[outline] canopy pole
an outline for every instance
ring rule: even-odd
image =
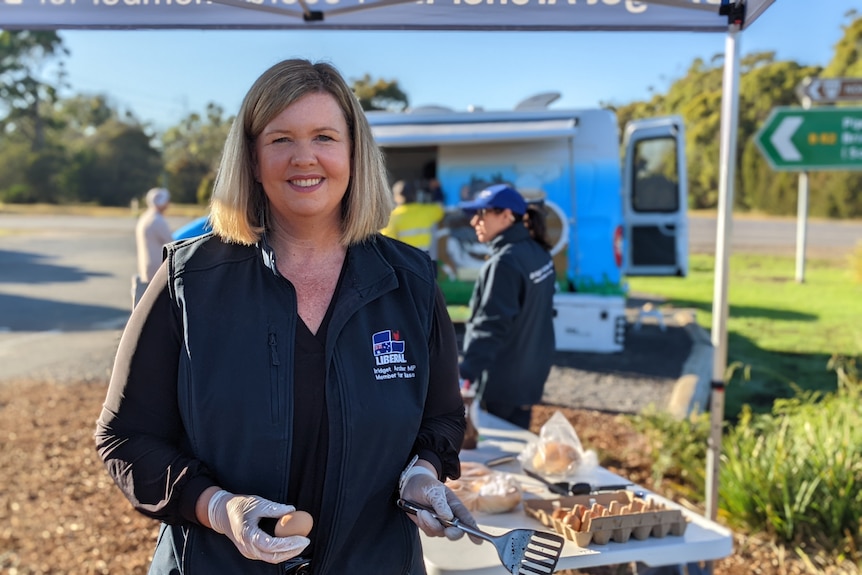
[[[740,78],[738,25],[731,25],[726,37],[720,133],[720,164],[714,287],[711,338],[714,351],[710,408],[711,430],[707,453],[706,486],[706,509],[708,518],[714,521],[717,517],[718,503],[719,467],[724,415],[724,394],[727,360],[728,274],[735,178]]]

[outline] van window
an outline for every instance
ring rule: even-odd
[[[642,140],[636,143],[634,163],[635,168],[633,176],[631,201],[633,210],[640,212],[675,212],[679,210],[679,181],[678,174],[676,141],[672,136]]]

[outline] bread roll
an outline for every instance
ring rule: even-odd
[[[495,474],[493,478],[482,485],[479,490],[477,501],[477,510],[487,513],[504,513],[510,511],[516,507],[521,501],[522,494],[519,484],[510,476],[502,474]]]
[[[564,443],[552,441],[547,441],[539,444],[533,457],[532,464],[536,471],[553,475],[563,475],[573,470],[572,466],[580,462],[580,455],[574,447]]]
[[[458,480],[448,480],[445,484],[461,501],[471,511],[479,511],[487,513],[504,513],[512,510],[520,503],[522,495],[520,484],[510,475],[492,471],[488,468],[479,464],[470,464],[465,467],[466,461],[462,466],[462,478]]]

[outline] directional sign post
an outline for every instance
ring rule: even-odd
[[[807,98],[814,103],[830,103],[850,101],[862,101],[862,78],[808,78],[797,87],[797,92],[801,99]]]
[[[755,139],[756,143],[773,169],[788,171],[831,170],[862,170],[862,108],[825,108],[807,109],[787,107],[778,107],[773,109]]]

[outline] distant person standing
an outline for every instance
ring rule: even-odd
[[[442,205],[438,203],[419,203],[416,188],[413,184],[400,179],[392,186],[392,190],[396,205],[391,213],[388,225],[380,232],[385,236],[397,239],[408,244],[426,251],[433,258],[437,257],[433,250],[434,232],[437,225],[443,218],[445,213]]]
[[[138,220],[136,227],[136,236],[138,269],[137,274],[133,277],[132,294],[132,308],[136,305],[162,261],[162,247],[173,240],[170,228],[163,214],[166,210],[170,202],[170,192],[164,188],[153,188],[148,191],[145,201],[148,207]]]
[[[490,248],[490,255],[480,270],[470,302],[470,317],[466,325],[460,374],[462,379],[468,381],[483,409],[522,428],[529,429],[532,405],[540,401],[552,363],[555,346],[553,322],[553,297],[555,290],[555,269],[550,253],[551,245],[547,238],[543,211],[528,205],[519,192],[504,183],[485,188],[474,200],[458,204],[466,213],[479,241]]]
[[[420,201],[427,202],[445,204],[445,194],[437,177],[437,165],[435,159],[426,163],[423,167],[423,192],[424,198],[420,198]]]

